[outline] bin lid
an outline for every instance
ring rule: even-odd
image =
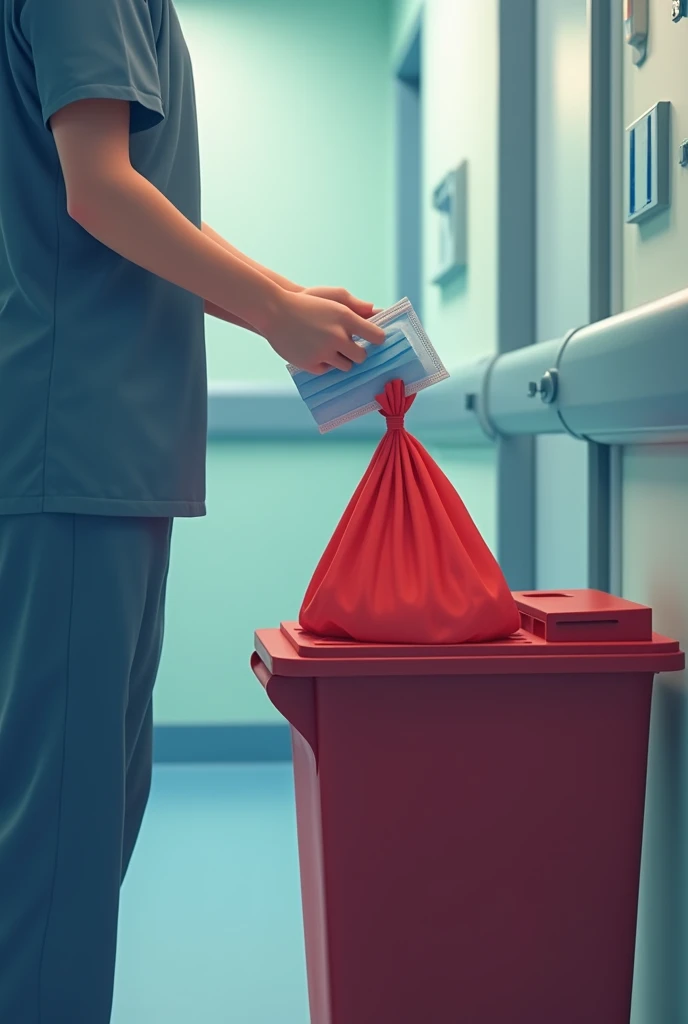
[[[652,633],[652,613],[650,608],[592,590],[527,592],[513,594],[521,613],[522,629],[511,637],[498,641],[452,645],[371,644],[310,635],[294,622],[283,622],[280,629],[260,630],[256,633],[256,651],[272,673],[293,676],[313,675],[466,674],[604,672],[643,672],[678,671],[684,667],[684,656],[677,641]]]

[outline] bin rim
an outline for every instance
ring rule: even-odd
[[[455,675],[506,675],[543,674],[564,675],[594,673],[654,674],[682,670],[686,659],[677,642],[655,633],[650,641],[551,643],[529,634],[522,642],[511,641],[429,648],[410,645],[368,645],[342,641],[300,637],[300,649],[288,638],[298,624],[284,623],[280,629],[258,630],[255,635],[255,652],[271,673],[290,677],[414,676]]]

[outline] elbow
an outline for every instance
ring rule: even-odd
[[[67,212],[70,218],[82,227],[88,230],[88,225],[93,223],[94,215],[94,204],[85,197],[80,195],[75,196],[68,193],[67,200]]]
[[[85,212],[81,205],[68,203],[67,210],[69,217],[81,226],[84,226]]]
[[[67,184],[67,210],[69,217],[87,231],[99,238],[104,234],[110,235],[127,213],[128,200],[131,192],[130,183],[115,176],[104,177],[75,183]]]
[[[108,215],[116,215],[120,193],[116,183],[103,177],[97,178],[90,176],[80,178],[76,181],[65,182],[66,188],[67,211],[70,218],[87,230],[98,228],[108,220]]]
[[[106,245],[110,245],[113,228],[113,211],[106,200],[101,196],[91,196],[67,202],[67,210],[69,217],[85,231],[99,241]]]

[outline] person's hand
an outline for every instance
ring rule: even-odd
[[[367,319],[381,311],[372,304],[359,299],[354,296],[344,288],[324,286],[303,288],[303,292],[313,296],[331,300],[346,306],[358,315]]]
[[[272,348],[284,359],[299,368],[319,375],[332,368],[349,370],[354,363],[359,364],[365,361],[366,355],[365,349],[351,339],[354,335],[373,344],[382,344],[385,338],[385,331],[344,303],[304,291],[300,292],[283,292],[279,307],[264,333]]]

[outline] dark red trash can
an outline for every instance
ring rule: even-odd
[[[253,668],[271,700],[292,726],[299,849],[312,1024],[629,1024],[653,675],[683,668],[685,659],[676,642],[653,634],[651,610],[592,590],[515,595],[522,615],[522,633],[503,642],[447,647],[367,645],[310,637],[293,624],[257,632]]]

